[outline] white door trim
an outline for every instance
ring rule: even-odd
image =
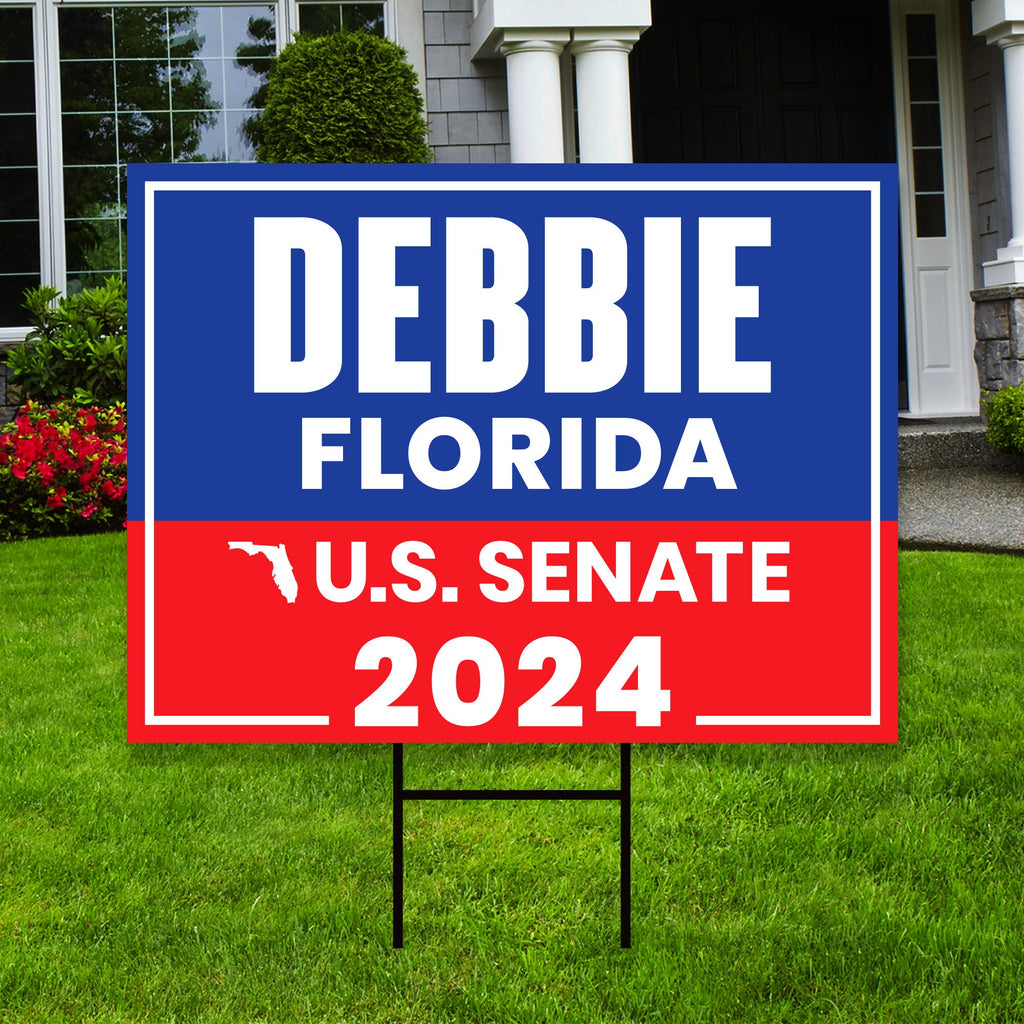
[[[900,218],[907,345],[908,397],[910,415],[931,416],[977,414],[979,391],[973,358],[973,309],[969,297],[972,279],[970,211],[968,201],[967,150],[962,79],[962,53],[958,12],[952,0],[890,0],[895,115],[900,197]],[[945,238],[917,238],[915,226],[914,171],[911,134],[906,25],[906,14],[935,15],[938,56],[939,94],[945,200],[946,234]]]

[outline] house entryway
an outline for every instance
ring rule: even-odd
[[[948,0],[927,0],[906,14],[903,0],[864,0],[826,5],[814,0],[652,0],[652,26],[642,35],[631,56],[634,158],[638,162],[850,162],[899,162],[901,166],[901,260],[899,384],[900,409],[931,415],[972,411],[976,406],[975,376],[970,358],[969,280],[963,266],[968,248],[964,210],[963,141],[956,134],[958,93],[954,84],[960,60]],[[840,244],[823,226],[823,245]]]

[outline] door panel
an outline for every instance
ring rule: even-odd
[[[748,2],[702,3],[653,0],[653,24],[634,49],[631,64],[634,119],[634,149],[636,162],[748,162],[759,160],[758,110],[751,98],[757,95],[756,69],[749,59],[757,44]],[[664,66],[672,62],[673,71]]]
[[[659,162],[668,159],[690,162],[890,162],[895,160],[888,11],[887,0],[861,0],[854,10],[831,11],[817,0],[709,2],[705,0],[652,0],[653,24],[636,45],[632,59],[635,157],[638,162]]]

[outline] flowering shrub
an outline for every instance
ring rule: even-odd
[[[31,537],[92,532],[123,527],[126,516],[126,408],[124,402],[108,407],[81,408],[62,400],[49,408],[29,400],[10,424],[0,432],[0,541]]]

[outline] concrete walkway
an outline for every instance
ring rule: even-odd
[[[1008,552],[1024,556],[1024,458],[999,455],[988,446],[979,420],[911,422],[900,423],[899,482],[899,538],[901,547]]]

